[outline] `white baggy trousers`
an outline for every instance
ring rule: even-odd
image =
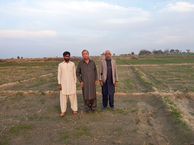
[[[77,99],[77,95],[76,94],[66,95],[61,92],[63,91],[60,91],[60,103],[61,111],[62,113],[66,112],[67,107],[67,103],[68,99],[69,98],[71,106],[71,108],[73,111],[77,111],[78,110]]]

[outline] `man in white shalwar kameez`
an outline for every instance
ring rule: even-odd
[[[78,106],[77,105],[76,85],[76,71],[75,64],[71,61],[70,60],[70,52],[67,52],[67,51],[63,53],[64,61],[58,65],[58,81],[60,93],[60,102],[61,112],[60,116],[63,117],[64,117],[66,112],[67,106],[67,102],[68,98],[69,98],[71,106],[72,112],[73,110],[73,115],[77,115]]]

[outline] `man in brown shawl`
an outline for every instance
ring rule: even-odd
[[[89,54],[90,53],[86,50],[84,50],[83,49],[82,54],[83,59],[79,62],[76,72],[77,77],[81,84],[85,109],[86,112],[91,111],[95,111],[97,106],[96,91],[96,84],[98,79],[97,76],[97,70],[96,65],[94,61],[90,59]]]

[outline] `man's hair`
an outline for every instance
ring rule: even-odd
[[[86,52],[89,54],[89,51],[85,49],[83,50],[82,51],[82,55],[85,51]]]
[[[70,52],[66,51],[63,53],[63,56],[69,55],[70,57]]]
[[[112,55],[111,51],[109,50],[107,50],[103,53],[106,54],[108,53]]]

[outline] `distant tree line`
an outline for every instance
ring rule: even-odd
[[[145,50],[140,50],[139,55],[165,55],[180,54],[190,54],[191,53],[189,49],[185,50],[187,51],[183,51],[176,49],[164,50],[158,49],[160,50],[155,50],[151,51],[147,50],[143,49]]]
[[[17,56],[17,59],[23,59],[23,57]]]

